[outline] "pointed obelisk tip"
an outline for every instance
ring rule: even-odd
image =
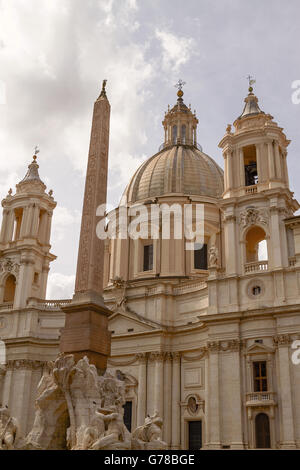
[[[106,89],[107,79],[104,79],[102,83],[102,89],[100,95],[98,99],[102,98],[106,98],[107,100]]]

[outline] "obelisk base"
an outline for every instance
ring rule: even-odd
[[[65,326],[62,330],[60,342],[60,352],[67,354],[74,354],[76,362],[86,356],[88,357],[90,364],[94,364],[100,373],[105,372],[107,365],[107,359],[110,354],[111,335],[108,329],[108,316],[112,313],[104,305],[102,296],[99,296],[95,293],[86,293],[82,294],[75,294],[71,303],[61,308],[66,315]]]

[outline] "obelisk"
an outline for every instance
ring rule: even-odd
[[[110,334],[108,330],[108,316],[111,312],[104,306],[103,295],[103,277],[104,241],[98,238],[96,232],[96,226],[100,219],[96,215],[96,211],[99,205],[106,203],[107,187],[108,159],[109,139],[110,105],[106,95],[106,80],[104,80],[101,93],[94,106],[84,197],[76,275],[75,292],[71,303],[62,308],[66,315],[65,326],[62,332],[60,343],[60,352],[74,354],[76,361],[85,356],[101,371],[106,370],[107,358],[110,353]]]

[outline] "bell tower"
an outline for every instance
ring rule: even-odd
[[[285,220],[291,216],[300,207],[289,188],[289,183],[287,165],[287,148],[290,142],[286,137],[281,127],[274,121],[272,116],[261,110],[250,82],[249,92],[245,100],[243,112],[234,122],[234,131],[229,124],[219,146],[223,152],[225,167],[224,181],[225,185],[221,206],[223,217],[223,240],[224,250],[223,259],[226,275],[232,277],[265,275],[275,271],[281,271],[289,267],[291,257]],[[280,304],[284,297],[284,288],[281,280],[274,275],[275,282],[279,283],[274,288]],[[238,287],[232,289],[238,297]]]
[[[12,304],[14,309],[26,308],[28,298],[33,297],[44,300],[46,293],[47,281],[50,262],[57,258],[50,251],[50,236],[53,211],[56,206],[52,190],[46,193],[46,187],[39,177],[37,158],[34,154],[32,163],[28,166],[28,170],[25,176],[16,186],[16,194],[10,189],[6,198],[2,201],[3,215],[0,237],[0,303],[7,303]]]
[[[241,196],[245,194],[253,194],[272,189],[289,190],[289,184],[286,157],[287,159],[287,148],[290,142],[286,137],[281,127],[274,121],[272,116],[263,112],[259,107],[258,102],[258,98],[254,95],[252,87],[250,85],[248,95],[245,99],[245,105],[242,113],[233,123],[235,129],[232,133],[231,125],[227,126],[226,133],[218,146],[222,148],[225,165],[225,187],[224,198],[228,198]]]

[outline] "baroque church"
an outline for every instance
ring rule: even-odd
[[[89,205],[96,193],[106,200],[107,162],[103,156],[108,153],[110,107],[104,85],[100,97],[95,102],[81,231],[75,293],[77,301],[93,273],[93,290],[99,292],[104,300],[105,321],[93,329],[96,342],[98,332],[108,327],[107,368],[116,370],[126,384],[125,425],[131,430],[144,423],[146,415],[157,411],[163,420],[163,439],[170,449],[209,449],[300,448],[300,366],[293,358],[295,340],[300,340],[300,217],[293,214],[300,208],[289,187],[287,160],[288,139],[271,115],[261,110],[251,85],[241,115],[227,129],[219,144],[224,156],[224,172],[211,157],[204,153],[197,142],[197,117],[184,102],[180,86],[176,104],[166,112],[163,120],[164,142],[158,151],[141,165],[127,185],[115,214],[125,207],[156,204],[174,205],[201,204],[204,209],[204,244],[186,251],[185,238],[177,239],[172,228],[169,240],[161,236],[161,215],[156,220],[159,236],[155,238],[107,237],[89,259],[86,244],[98,243],[89,217],[93,216]],[[35,155],[25,176],[2,201],[3,213],[0,241],[0,337],[4,352],[0,366],[0,401],[19,422],[23,433],[29,432],[33,425],[36,388],[49,361],[54,361],[60,350],[69,351],[68,346],[75,333],[84,337],[87,329],[72,326],[72,335],[66,326],[76,310],[71,300],[45,300],[49,265],[56,257],[51,252],[51,219],[56,206],[52,191],[46,191]],[[121,231],[124,220],[117,225],[117,234]],[[97,181],[95,167],[103,180]]]

